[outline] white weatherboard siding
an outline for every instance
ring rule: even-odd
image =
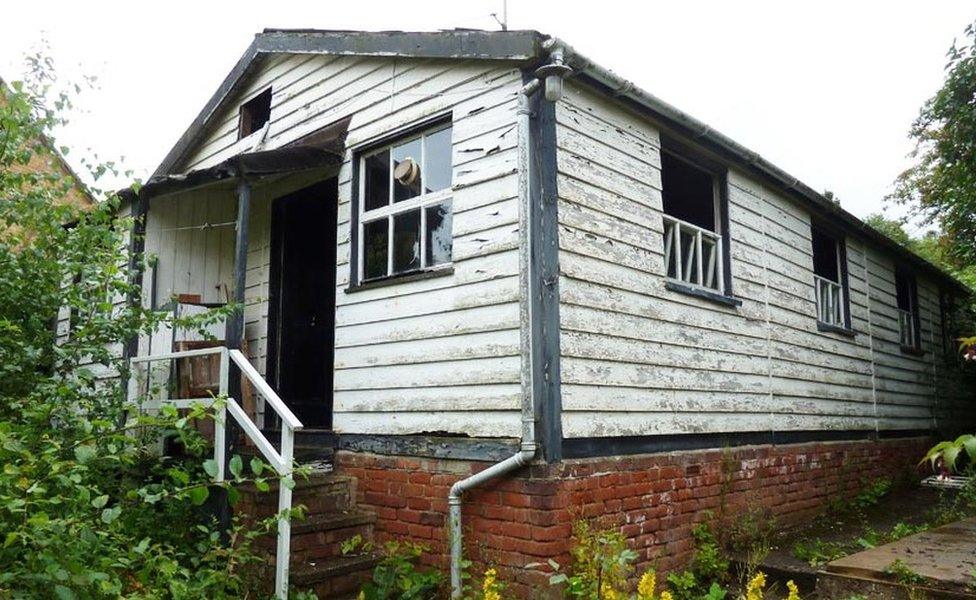
[[[905,355],[898,345],[893,259],[860,239],[847,239],[852,326],[859,334],[853,338],[817,331],[809,213],[799,204],[738,171],[729,172],[729,206],[733,295],[743,301],[739,308],[729,308],[665,289],[661,208],[660,140],[658,131],[644,119],[575,84],[568,84],[566,97],[557,105],[557,126],[560,241],[560,304],[563,430],[566,438],[629,435],[785,430],[926,429],[934,424],[942,403],[960,402],[960,392],[946,372],[952,369],[943,356],[937,286],[920,276],[918,283],[924,356]],[[945,389],[944,399],[937,398],[936,389]]]
[[[184,171],[211,166],[253,146],[257,137],[236,141],[238,105],[272,85],[271,121],[264,149],[278,147],[351,115],[347,142],[349,149],[339,175],[334,429],[348,433],[464,432],[474,436],[513,437],[519,434],[520,380],[518,245],[515,103],[522,76],[517,68],[492,62],[289,55],[269,58],[221,114],[181,167]],[[437,116],[451,114],[453,123],[453,275],[347,293],[350,272],[349,257],[352,158],[356,147]],[[263,372],[267,317],[268,233],[252,219],[248,272],[248,297],[262,298],[248,307],[247,330],[258,366]],[[267,215],[267,204],[256,200],[254,212]]]

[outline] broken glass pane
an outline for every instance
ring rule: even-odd
[[[394,147],[392,152],[394,175],[394,202],[398,202],[418,196],[421,192],[421,141],[419,138]]]
[[[449,127],[431,134],[425,138],[426,148],[426,164],[424,181],[425,193],[433,192],[451,187],[452,179],[452,129]]]
[[[432,266],[452,262],[452,220],[451,201],[426,207],[426,266]]]
[[[418,209],[394,216],[393,251],[393,273],[396,274],[420,268],[420,209]]]
[[[389,156],[387,150],[368,157],[364,160],[365,196],[364,209],[368,211],[389,205]]]
[[[379,220],[364,224],[363,231],[364,236],[363,247],[364,258],[363,275],[364,280],[386,276],[388,263],[388,219],[384,218]]]

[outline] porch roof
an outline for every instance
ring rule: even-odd
[[[343,153],[330,144],[319,146],[291,146],[270,150],[238,154],[208,168],[191,171],[185,174],[171,174],[155,175],[137,191],[124,190],[122,195],[137,196],[146,199],[188,190],[224,181],[231,182],[241,179],[253,179],[276,175],[281,175],[308,170],[340,166],[343,160]]]

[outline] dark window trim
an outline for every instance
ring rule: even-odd
[[[715,185],[717,189],[718,213],[717,223],[721,229],[720,235],[722,239],[723,293],[709,292],[713,296],[724,296],[740,305],[741,301],[736,300],[733,296],[731,261],[731,253],[728,180],[728,168],[721,163],[711,159],[687,143],[662,133],[660,151],[692,165],[711,174],[715,179]]]
[[[847,327],[842,327],[834,325],[817,320],[817,325],[818,331],[834,333],[852,338],[856,337],[857,333],[853,328]]]
[[[922,342],[920,316],[920,311],[918,295],[917,275],[913,270],[901,265],[896,265],[894,272],[895,276],[895,308],[900,309],[897,300],[897,282],[899,274],[907,279],[909,287],[909,294],[910,310],[914,328],[914,339],[912,345],[906,345],[900,344],[900,348],[902,353],[915,356],[921,356],[925,354],[922,348]]]
[[[359,281],[359,205],[361,201],[359,192],[360,164],[362,156],[380,147],[388,145],[399,138],[408,137],[445,124],[453,124],[453,114],[449,111],[425,119],[405,127],[390,131],[362,145],[352,148],[351,190],[350,199],[350,268],[349,285],[346,291],[356,291],[371,283],[383,283],[387,285],[405,281],[405,278],[418,275],[417,271],[388,276],[363,282]],[[439,269],[435,267],[424,271],[446,271],[443,267]]]
[[[395,275],[374,279],[348,286],[345,289],[345,293],[353,293],[366,290],[391,286],[409,282],[426,280],[440,277],[449,276],[454,274],[454,266],[448,265],[419,270],[412,271]]]
[[[725,306],[735,308],[742,305],[742,300],[703,288],[686,284],[668,279],[664,282],[667,290],[691,296]]]
[[[851,304],[849,278],[849,268],[847,252],[847,237],[842,229],[815,217],[811,215],[811,235],[813,227],[819,229],[824,233],[834,238],[837,244],[840,283],[842,292],[844,308],[844,327],[839,327],[820,321],[817,314],[817,322],[819,331],[832,331],[853,336],[854,332],[852,325]],[[822,324],[825,328],[821,329]]]

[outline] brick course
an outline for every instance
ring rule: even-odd
[[[664,572],[683,567],[693,553],[692,528],[711,514],[735,515],[757,510],[781,527],[811,519],[833,499],[854,496],[863,485],[880,477],[898,478],[909,475],[931,440],[924,438],[890,440],[812,443],[571,460],[549,465],[537,464],[465,494],[463,509],[465,556],[473,561],[475,573],[490,565],[498,567],[513,596],[534,598],[550,596],[547,568],[525,569],[527,564],[553,560],[568,565],[572,522],[579,518],[594,519],[596,526],[619,528],[639,555],[638,569],[652,566]],[[377,511],[376,541],[405,538],[429,546],[428,563],[447,565],[447,494],[452,483],[490,465],[486,463],[339,452],[336,458],[337,472],[358,478],[358,503]]]

